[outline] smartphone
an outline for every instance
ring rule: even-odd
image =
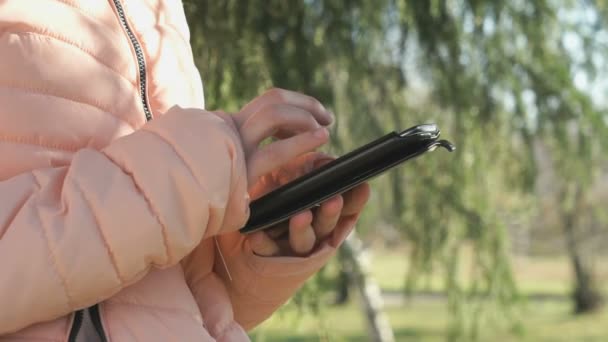
[[[455,150],[455,146],[447,140],[439,140],[440,132],[436,124],[421,124],[400,132],[392,132],[380,138],[354,150],[328,163],[313,171],[290,182],[253,201],[250,205],[250,217],[246,225],[240,229],[240,233],[247,234],[266,229],[287,220],[295,214],[319,205],[324,201],[336,195],[340,194],[413,158],[440,147],[445,147],[450,152]]]

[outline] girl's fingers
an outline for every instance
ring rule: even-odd
[[[312,97],[296,92],[278,88],[274,88],[259,96],[243,107],[240,112],[235,115],[235,119],[240,126],[254,113],[266,106],[276,104],[286,104],[301,108],[302,109],[311,113],[317,122],[322,125],[330,125],[333,121],[333,116],[319,101]]]
[[[317,240],[322,240],[332,233],[341,215],[343,204],[343,196],[338,195],[321,204],[321,206],[316,210],[312,225],[316,235]]]
[[[343,194],[344,200],[344,205],[342,211],[342,216],[354,215],[360,213],[369,199],[371,190],[368,183],[363,183]]]
[[[329,134],[326,128],[320,128],[311,132],[302,133],[287,139],[275,141],[257,150],[249,157],[248,164],[248,184],[255,184],[259,178],[286,164],[295,158],[307,152],[312,151],[326,143],[329,137]]]
[[[286,239],[288,235],[289,229],[289,223],[287,220],[286,222],[282,222],[278,224],[271,228],[265,230],[266,233],[271,239],[276,240]]]
[[[273,104],[262,108],[250,116],[243,124],[240,128],[241,135],[245,149],[246,154],[249,155],[261,142],[270,137],[277,136],[284,139],[299,133],[309,131],[313,131],[321,127],[311,113],[300,108],[285,104]]]
[[[330,242],[332,246],[337,248],[347,237],[353,229],[359,218],[360,214],[353,214],[355,215],[343,216],[340,218],[335,228]]]
[[[316,241],[315,233],[311,225],[312,221],[312,214],[309,210],[296,215],[290,219],[289,228],[289,244],[294,254],[301,256],[310,253],[314,248]]]
[[[263,231],[259,231],[252,234],[249,238],[250,245],[254,253],[258,255],[267,257],[274,256],[278,255],[280,250],[278,244],[272,239]]]

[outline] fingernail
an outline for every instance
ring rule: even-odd
[[[329,134],[328,130],[325,128],[323,127],[318,129],[313,133],[315,137],[320,138],[324,138],[328,136]]]
[[[250,196],[248,192],[246,192],[244,196],[244,201],[246,206],[250,206],[249,205],[251,201],[251,200]]]
[[[248,193],[245,195],[244,202],[244,207],[246,215],[249,216],[250,214],[250,202],[251,202],[249,194]]]

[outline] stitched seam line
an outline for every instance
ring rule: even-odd
[[[155,30],[160,33],[159,27],[167,27],[176,32],[182,42],[188,46],[190,46],[190,42],[183,36],[177,25],[175,25],[173,20],[173,16],[169,16],[165,15],[164,17],[164,21],[159,20],[159,16],[158,14],[161,10],[167,12],[166,8],[167,4],[161,4],[153,9],[153,6],[149,5],[146,6],[150,11],[155,13],[155,20],[154,24],[149,27]],[[183,6],[180,1],[182,7],[182,11],[184,11]],[[185,18],[185,14],[184,12],[184,20]]]
[[[93,52],[86,48],[80,45],[76,42],[62,35],[42,30],[36,27],[30,26],[33,31],[8,31],[10,33],[21,36],[40,36],[44,37],[49,38],[75,48],[79,50],[92,58],[109,70],[110,70],[120,77],[126,81],[136,89],[137,89],[137,85],[134,81],[127,79],[125,75],[121,73],[110,64],[105,61],[99,56],[98,56]]]
[[[52,245],[51,241],[49,237],[48,228],[45,223],[40,214],[40,210],[37,210],[38,218],[40,222],[40,226],[45,238],[47,247],[51,256],[51,263],[55,271],[59,278],[65,294],[68,306],[71,310],[75,307],[73,299],[69,292],[67,284],[67,279],[58,262],[57,254],[55,250]],[[39,189],[41,189],[41,184],[35,173],[31,173]]]
[[[75,181],[71,183],[74,184],[76,189],[80,192],[81,196],[84,200],[87,205],[92,216],[94,220],[102,239],[103,244],[108,253],[110,260],[112,266],[121,284],[123,284],[126,282],[124,278],[120,273],[116,259],[116,257],[111,249],[106,236],[101,226],[99,218],[96,214],[96,212],[93,207],[93,203],[87,196],[81,185]]]
[[[108,154],[105,152],[101,153],[107,157],[111,162],[125,174],[131,178],[136,189],[141,195],[147,204],[149,209],[161,228],[162,241],[164,247],[167,258],[169,264],[173,260],[172,255],[169,246],[166,224],[162,221],[159,212],[145,192],[132,171],[128,170],[121,165]],[[157,267],[162,267],[162,265],[153,265]]]
[[[199,179],[195,175],[193,171],[193,167],[189,164],[183,156],[183,154],[179,152],[173,144],[164,136],[158,132],[152,130],[147,128],[147,126],[145,126],[140,130],[150,133],[158,138],[172,149],[178,157],[186,167],[192,177],[203,190],[203,192],[209,194],[210,192],[207,186],[199,181]],[[207,223],[212,220],[212,214],[211,205],[209,202],[208,209]],[[207,233],[207,229],[205,229],[203,236]],[[224,217],[220,218],[223,222],[224,218]],[[220,227],[224,223],[220,222]]]
[[[113,27],[105,23],[100,20],[91,12],[80,7],[72,0],[57,0],[59,1],[67,6],[71,7],[77,10],[81,13],[92,19],[97,22],[98,22],[105,27],[111,30],[112,28]]]
[[[158,137],[162,141],[170,147],[180,159],[186,167],[190,173],[192,177],[204,191],[204,192],[208,194],[210,193],[208,187],[204,184],[200,182],[193,171],[194,168],[189,164],[183,156],[169,140],[169,139],[164,136],[158,132],[151,130],[147,126],[143,126],[141,130],[152,134]],[[208,214],[211,215],[211,213]]]
[[[2,226],[0,226],[0,241],[4,235],[9,229],[11,225],[14,221],[19,215],[20,214],[20,210],[27,202],[31,196],[31,192],[29,195],[25,196],[22,200],[18,202],[13,211],[14,212],[9,212],[9,219],[7,223]]]
[[[136,131],[136,125],[128,120],[120,117],[112,113],[108,108],[104,106],[100,103],[94,100],[77,97],[69,97],[55,93],[50,90],[39,87],[28,86],[24,84],[4,84],[0,83],[0,88],[19,90],[37,95],[48,96],[54,97],[85,105],[92,107],[106,113],[111,116],[119,120],[128,124],[132,128]]]
[[[156,137],[174,151],[174,152],[186,167],[191,176],[195,180],[200,184],[194,174],[190,165],[186,161],[183,157],[168,139],[161,134],[155,131],[148,129],[144,127],[142,130]],[[163,223],[162,228],[163,238],[167,247],[167,251],[170,260],[174,260],[173,259],[168,248],[168,238],[167,227]]]
[[[152,26],[157,32],[162,33],[162,29],[163,30],[173,31],[175,35],[179,38],[183,45],[185,45],[189,46],[190,44],[182,34],[178,27],[172,23],[168,22],[163,23],[159,23],[157,22]]]
[[[151,134],[157,137],[164,143],[170,147],[186,167],[193,179],[197,181],[200,185],[200,183],[195,175],[193,171],[193,167],[187,161],[183,156],[183,154],[172,144],[168,138],[167,138],[162,134],[158,132],[144,127],[142,130]]]
[[[0,135],[0,142],[4,142],[8,143],[17,144],[28,145],[45,148],[70,152],[74,152],[80,148],[76,146],[70,146],[58,144],[42,143],[35,141],[33,138],[12,136]]]

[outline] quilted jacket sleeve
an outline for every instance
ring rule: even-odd
[[[52,319],[103,300],[144,276],[151,267],[167,267],[177,263],[205,237],[215,235],[221,229],[236,229],[246,222],[247,214],[245,165],[239,140],[232,127],[214,114],[198,110],[186,110],[177,108],[132,134],[119,139],[101,151],[86,149],[77,152],[69,166],[34,170],[0,182],[0,335],[18,330],[31,324]]]

